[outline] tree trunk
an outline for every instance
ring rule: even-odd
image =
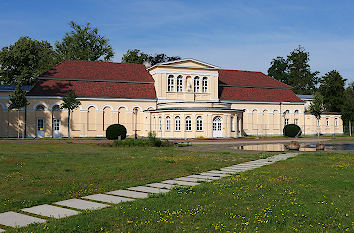
[[[68,110],[68,138],[70,138],[70,112],[71,112],[69,108]]]

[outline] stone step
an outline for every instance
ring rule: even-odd
[[[208,179],[209,180],[207,180],[203,178],[197,178],[185,177],[181,177],[179,178],[174,179],[180,181],[195,182],[202,182],[200,181],[205,182],[203,181],[208,182],[213,181]]]
[[[54,204],[67,207],[83,210],[93,210],[100,209],[110,206],[105,204],[89,201],[77,199],[70,199],[68,200],[67,200],[56,202]]]
[[[206,172],[202,172],[204,173],[200,173],[200,175],[205,176],[220,177],[226,177],[231,175],[227,174],[218,174]]]
[[[208,172],[208,173],[223,174],[230,174],[230,172],[219,170],[211,170],[206,172]]]
[[[113,195],[126,197],[133,198],[148,198],[148,194],[146,193],[139,192],[127,190],[114,190],[116,191],[107,192],[107,194],[109,194]]]
[[[96,195],[91,195],[83,197],[82,198],[91,200],[104,202],[106,203],[117,204],[123,202],[129,201],[133,201],[134,199],[127,198],[114,196],[110,195],[102,194],[94,194]]]
[[[75,215],[79,214],[80,212],[73,210],[60,207],[52,206],[53,205],[43,204],[45,205],[33,206],[35,207],[26,208],[22,209],[22,211],[38,215],[55,218],[57,219]]]
[[[33,223],[44,223],[46,220],[35,217],[30,216],[23,214],[18,213],[11,211],[8,212],[0,213],[0,224],[11,227],[23,227]]]
[[[182,181],[174,180],[164,180],[166,181],[162,181],[162,183],[173,184],[175,184],[183,186],[195,186],[200,184],[201,183],[191,182]]]
[[[177,186],[175,185],[170,184],[158,183],[150,183],[152,184],[147,184],[147,186],[158,188],[172,189],[173,188]]]
[[[136,187],[131,187],[127,189],[129,190],[142,192],[149,193],[156,193],[154,194],[161,193],[166,193],[170,191],[166,189],[163,189],[157,188],[142,186],[138,186]]]
[[[187,178],[191,178],[204,179],[206,181],[211,181],[221,179],[218,177],[210,176],[194,175],[189,175],[191,176],[186,176]]]

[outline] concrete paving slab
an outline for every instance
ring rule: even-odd
[[[157,188],[142,186],[139,186],[135,187],[131,187],[127,189],[129,190],[142,192],[149,193],[166,193],[170,191],[166,189],[163,189]]]
[[[185,177],[182,177],[174,179],[180,181],[195,182],[202,182],[200,181],[205,182],[209,182],[213,181],[208,179],[202,178],[197,178]]]
[[[165,180],[167,181],[162,181],[162,183],[173,184],[175,184],[183,186],[195,186],[200,184],[201,183],[191,182],[182,181],[174,180]]]
[[[186,176],[187,178],[191,178],[204,179],[206,181],[211,181],[221,179],[218,177],[211,176],[195,175],[189,175],[191,176]]]
[[[5,212],[0,214],[0,224],[11,227],[23,227],[33,223],[43,223],[46,221],[43,219],[26,215],[10,211],[9,212]]]
[[[107,194],[115,195],[120,196],[132,198],[148,198],[148,194],[146,193],[139,192],[127,190],[116,190],[114,191],[108,192]]]
[[[230,172],[219,170],[211,170],[206,172],[208,172],[208,173],[223,174],[229,174]]]
[[[100,209],[110,206],[105,204],[89,201],[77,199],[68,199],[70,200],[66,200],[53,203],[62,206],[69,207],[82,210],[93,210]]]
[[[158,183],[150,183],[152,184],[147,184],[147,186],[158,188],[172,189],[173,188],[177,186],[175,185],[170,184]]]
[[[127,198],[123,197],[119,197],[110,195],[102,194],[94,194],[96,195],[91,195],[83,197],[82,198],[91,200],[104,202],[113,204],[117,204],[123,202],[129,201],[133,201],[134,199]]]
[[[60,207],[52,206],[53,205],[43,204],[45,205],[33,206],[35,207],[26,208],[22,209],[22,211],[35,214],[38,215],[49,217],[57,218],[57,219],[66,217],[79,214],[80,212],[73,210]]]
[[[201,173],[199,174],[205,176],[220,177],[226,177],[231,175],[228,174],[219,174],[221,173],[218,174],[206,172]]]

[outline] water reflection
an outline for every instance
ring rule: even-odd
[[[233,149],[237,150],[254,151],[260,151],[279,152],[288,151],[284,144],[277,143],[279,144],[263,144],[249,145],[245,145],[233,146]],[[330,151],[345,150],[354,151],[354,144],[325,144],[325,151]],[[314,144],[300,144],[300,148],[299,151],[306,152],[316,151],[316,145]]]

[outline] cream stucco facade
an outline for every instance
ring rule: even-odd
[[[80,97],[81,106],[73,111],[71,119],[71,137],[104,137],[106,134],[105,130],[109,125],[118,123],[126,126],[129,137],[135,134],[141,137],[147,136],[150,131],[154,131],[158,137],[165,138],[233,138],[251,135],[281,135],[285,124],[294,123],[300,126],[304,134],[308,135],[315,134],[319,131],[324,134],[343,134],[342,118],[337,114],[324,114],[319,122],[311,115],[306,112],[306,102],[298,101],[262,101],[228,100],[220,99],[219,68],[209,64],[190,59],[186,59],[153,66],[147,70],[153,78],[156,95],[156,99],[136,98]],[[26,137],[66,137],[68,112],[60,109],[63,97],[57,96],[34,96],[28,95],[29,104],[26,113]],[[8,109],[10,91],[0,91],[0,137],[16,137],[23,134],[25,116],[23,109],[19,112]]]

